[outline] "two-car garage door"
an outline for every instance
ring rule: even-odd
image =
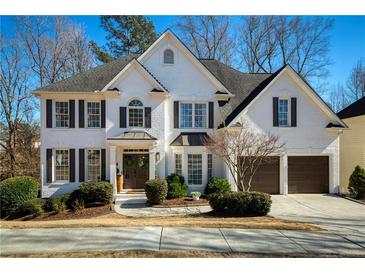
[[[328,156],[288,156],[288,193],[329,193],[329,161]],[[255,175],[252,182],[252,186],[251,190],[260,191],[272,194],[278,194],[280,191],[280,180],[279,157],[273,157],[271,161],[260,166]]]

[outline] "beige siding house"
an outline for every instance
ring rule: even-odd
[[[354,169],[356,165],[360,165],[363,168],[365,168],[365,97],[363,97],[338,113],[338,116],[348,125],[349,129],[344,131],[340,138],[340,193],[347,193],[348,191],[347,187],[348,187],[349,178]]]

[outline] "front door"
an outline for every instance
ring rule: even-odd
[[[123,163],[124,185],[124,189],[144,189],[145,182],[149,179],[149,154],[123,154]]]

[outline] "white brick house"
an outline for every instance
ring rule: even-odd
[[[73,191],[82,181],[110,180],[116,193],[116,170],[123,174],[125,189],[141,189],[147,179],[158,177],[163,178],[173,172],[183,174],[191,190],[203,191],[210,176],[228,177],[233,186],[233,180],[222,160],[210,154],[202,144],[202,138],[222,126],[229,127],[236,124],[243,117],[259,130],[271,132],[278,135],[281,141],[286,143],[284,152],[271,164],[260,168],[255,178],[257,190],[283,194],[301,192],[338,192],[339,182],[339,135],[346,126],[327,106],[313,90],[288,65],[273,74],[252,74],[242,73],[214,60],[198,60],[172,32],[168,30],[140,56],[127,56],[72,77],[34,91],[41,101],[41,165],[42,197]]]

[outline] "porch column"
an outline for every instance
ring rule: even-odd
[[[156,169],[156,164],[155,160],[156,156],[155,153],[156,155],[155,149],[151,148],[150,148],[149,153],[149,179],[155,179]]]
[[[109,147],[110,159],[110,183],[112,184],[113,188],[113,194],[117,194],[116,179],[116,146],[111,146]]]
[[[283,153],[280,157],[280,194],[288,195],[288,157],[287,153]]]

